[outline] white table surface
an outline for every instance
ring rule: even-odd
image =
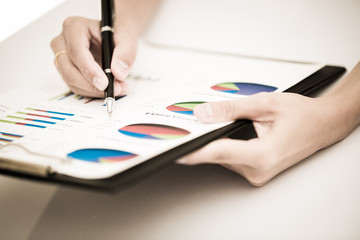
[[[327,149],[317,153],[281,174],[263,187],[253,187],[239,176],[219,166],[204,165],[195,167],[173,166],[154,175],[134,186],[112,195],[88,190],[0,175],[0,229],[1,239],[100,239],[104,240],[111,239],[360,239],[360,129],[358,128],[345,140]],[[146,37],[150,40],[163,43],[251,55],[285,59],[314,61],[345,66],[349,71],[360,59],[360,1],[356,0],[296,0],[292,1],[278,0],[271,1],[191,0],[167,0],[163,5]],[[50,39],[60,32],[63,19],[67,16],[77,15],[98,18],[98,3],[94,0],[68,0],[0,44],[0,94],[25,82],[59,77],[53,64],[53,54],[49,46]]]

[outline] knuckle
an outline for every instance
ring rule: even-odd
[[[255,95],[255,104],[260,107],[260,108],[268,111],[269,112],[273,112],[274,110],[274,109],[278,108],[279,104],[278,93],[273,93],[263,92]]]
[[[268,93],[263,92],[256,95],[257,99],[255,100],[257,100],[257,104],[261,105],[262,106],[266,106],[264,107],[269,106],[267,107],[274,105],[275,101],[275,99],[273,95],[274,94]]]
[[[65,29],[72,25],[76,17],[70,16],[72,17],[66,17],[63,22],[63,29]]]
[[[85,65],[81,71],[86,79],[92,80],[94,78],[95,74],[95,73],[94,69],[87,65]]]
[[[225,116],[227,119],[231,119],[232,120],[236,118],[236,102],[234,101],[225,101],[220,104],[218,109],[219,109],[221,116]]]
[[[60,38],[60,36],[57,36],[53,38],[50,42],[50,47],[51,47],[54,52],[55,50],[55,49],[59,42]]]
[[[83,18],[81,17],[73,16],[69,16],[71,17],[66,17],[63,22],[63,29],[67,29],[75,25],[80,22],[80,24],[83,20]]]

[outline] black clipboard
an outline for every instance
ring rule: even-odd
[[[203,135],[199,137],[158,155],[148,160],[125,171],[106,179],[90,180],[76,178],[56,173],[50,174],[46,177],[39,177],[8,170],[0,169],[0,173],[17,177],[63,184],[80,187],[84,187],[94,190],[111,191],[115,191],[123,189],[145,179],[152,174],[165,168],[172,165],[175,160],[187,154],[204,146],[214,140],[223,137],[228,137],[238,139],[250,139],[256,137],[256,133],[253,128],[251,120],[238,120],[226,126]],[[338,79],[347,70],[343,67],[327,65],[312,74],[283,92],[289,92],[296,93],[308,96],[323,88]]]

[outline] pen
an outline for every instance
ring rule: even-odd
[[[113,0],[101,0],[101,25],[102,47],[102,67],[104,72],[108,79],[108,86],[104,91],[104,95],[105,99],[104,102],[106,106],[107,112],[109,117],[111,117],[113,110],[113,106],[115,102],[114,95],[114,77],[111,71],[111,61],[114,48],[112,27],[113,17]]]

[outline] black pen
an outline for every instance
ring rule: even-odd
[[[114,95],[114,77],[111,71],[111,61],[114,49],[112,21],[113,22],[113,0],[102,0],[101,3],[101,25],[102,47],[102,67],[104,72],[108,79],[108,86],[104,91],[104,95],[105,99],[104,102],[106,106],[109,117],[113,116],[112,115],[113,106],[115,102]]]

